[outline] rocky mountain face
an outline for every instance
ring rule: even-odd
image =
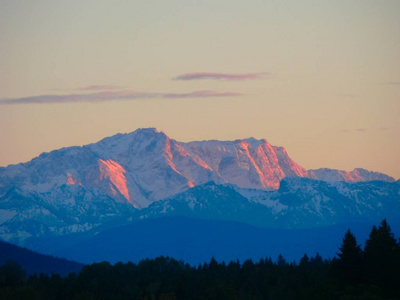
[[[0,238],[23,246],[25,239],[44,237],[48,237],[66,235],[73,233],[85,232],[94,228],[111,226],[112,225],[126,222],[136,212],[132,205],[124,203],[119,203],[109,196],[96,189],[88,190],[81,186],[69,185],[64,184],[60,187],[51,191],[43,193],[39,193],[20,189],[15,187],[8,189],[0,189]]]
[[[308,177],[314,179],[326,181],[331,182],[341,181],[350,182],[361,182],[372,181],[376,180],[379,181],[394,182],[395,179],[387,175],[382,173],[369,171],[361,168],[357,168],[350,172],[342,170],[338,170],[325,168],[320,168],[322,169],[310,170],[308,172]]]
[[[400,181],[392,183],[379,181],[352,183],[318,181],[306,178],[286,178],[281,181],[280,189],[273,191],[252,190],[242,189],[232,185],[218,185],[214,183],[208,183],[204,185],[198,186],[166,199],[154,203],[139,212],[138,219],[144,219],[165,216],[187,216],[205,219],[211,219],[229,221],[238,221],[260,227],[269,228],[292,229],[311,228],[334,225],[352,222],[379,223],[382,219],[387,218],[393,223],[400,224],[397,220],[398,212],[400,208]]]
[[[400,222],[397,217],[400,206],[400,181],[392,183],[379,181],[355,183],[338,182],[330,183],[303,178],[284,178],[279,190],[271,191],[241,189],[233,185],[222,185],[211,182],[197,186],[163,200],[154,202],[146,208],[130,214],[131,222],[125,226],[120,226],[106,230],[94,229],[88,232],[55,239],[28,239],[25,245],[38,251],[86,262],[107,260],[118,261],[123,260],[130,261],[157,255],[171,255],[197,263],[199,256],[209,258],[216,255],[231,259],[243,258],[247,259],[253,251],[257,251],[257,259],[266,255],[287,253],[288,257],[299,259],[305,252],[309,253],[322,252],[328,255],[335,255],[344,233],[348,228],[361,230],[362,235],[366,238],[372,226],[386,218],[396,233],[400,232]],[[193,228],[190,224],[194,222],[198,224]],[[243,226],[255,226],[244,230]],[[229,257],[222,256],[231,253]],[[170,227],[171,222],[176,225]]]
[[[230,183],[244,188],[267,189],[275,189],[279,187],[279,183],[281,179],[288,176],[303,177],[307,177],[307,171],[291,159],[284,148],[272,146],[265,140],[257,140],[253,138],[248,139],[232,141],[213,141],[191,142],[182,145],[190,154],[201,158],[216,175],[217,181],[223,183]]]
[[[137,130],[129,134],[119,134],[86,146],[65,148],[43,154],[29,162],[0,168],[0,189],[14,186],[21,189],[45,194],[64,185],[77,185],[89,189],[99,190],[121,203],[129,203],[139,209],[146,207],[151,203],[170,196],[194,186],[210,181],[233,184],[243,188],[264,189],[278,189],[280,181],[286,177],[309,177],[315,179],[329,181],[366,181],[375,180],[394,181],[394,179],[386,175],[359,169],[349,172],[328,169],[306,170],[290,158],[284,148],[272,146],[265,140],[248,139],[232,141],[206,141],[185,143],[177,142],[161,132],[151,128]]]
[[[44,236],[56,236],[88,231],[109,224],[122,223],[173,210],[177,212],[185,207],[185,214],[202,215],[206,210],[209,217],[224,214],[233,220],[246,221],[250,215],[261,225],[270,224],[277,214],[286,211],[287,217],[298,219],[299,225],[307,215],[291,209],[309,210],[328,218],[331,210],[341,210],[340,206],[325,208],[325,199],[338,203],[345,197],[350,200],[341,204],[348,206],[350,202],[355,212],[365,206],[378,207],[383,200],[372,204],[367,201],[376,189],[368,190],[368,186],[360,186],[362,197],[354,191],[345,196],[339,193],[326,195],[325,190],[334,189],[329,183],[309,179],[317,179],[332,182],[381,180],[390,182],[395,180],[387,175],[359,169],[349,172],[328,169],[306,170],[290,158],[284,148],[270,145],[266,140],[247,139],[232,141],[207,141],[182,143],[172,139],[164,133],[151,128],[138,130],[128,134],[119,134],[82,147],[70,147],[42,154],[29,162],[0,168],[0,238],[22,244],[26,239]],[[209,192],[189,205],[185,202],[196,190],[191,188],[201,186],[211,181],[219,185],[233,185],[242,198],[229,194]],[[335,188],[340,189],[340,183],[336,183]],[[266,195],[262,200],[260,195]]]
[[[69,147],[43,154],[29,162],[0,169],[0,188],[15,186],[21,189],[45,194],[64,185],[75,185],[90,189],[99,190],[121,203],[129,203],[139,209],[146,207],[151,203],[170,196],[194,186],[211,181],[222,183],[231,183],[243,188],[274,189],[278,188],[281,179],[288,176],[307,177],[307,171],[292,160],[283,148],[271,146],[266,140],[249,139],[226,142],[212,141],[181,143],[154,129],[141,129],[129,134],[120,134],[104,139],[97,143],[81,147]]]

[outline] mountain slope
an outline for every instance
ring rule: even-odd
[[[394,182],[395,179],[387,175],[382,173],[369,171],[361,168],[357,168],[350,172],[342,170],[329,169],[325,168],[320,168],[322,169],[310,170],[308,172],[308,177],[319,180],[327,181],[332,182],[338,181],[353,182],[361,182],[378,180],[381,181]]]
[[[289,158],[284,148],[271,146],[266,140],[258,140],[251,138],[249,139],[223,142],[217,141],[192,142],[183,144],[188,152],[200,157],[218,174],[219,182],[230,183],[234,184],[240,187],[264,189],[269,188],[278,188],[280,180],[286,176],[295,176],[302,177],[307,176],[307,171]]]
[[[226,186],[210,183],[192,188],[186,191],[161,201],[155,202],[147,208],[138,212],[138,218],[143,219],[164,216],[185,216],[206,219],[238,221],[260,227],[271,228],[284,228],[291,229],[312,228],[354,222],[378,223],[385,218],[397,225],[398,212],[400,208],[400,181],[390,183],[377,181],[373,182],[351,183],[342,182],[330,183],[304,178],[286,178],[281,181],[281,188],[276,191],[244,190],[234,186]]]
[[[194,187],[188,190],[164,200],[153,203],[149,207],[138,212],[138,219],[155,218],[169,216],[181,216],[213,220],[220,220],[241,222],[263,227],[268,226],[274,218],[269,208],[256,202],[251,202],[230,186],[218,185],[212,182],[206,184]]]
[[[307,171],[291,159],[284,148],[272,146],[265,140],[248,139],[232,141],[209,141],[181,143],[170,138],[164,133],[151,128],[140,129],[128,134],[118,134],[87,146],[65,148],[42,154],[29,162],[0,168],[0,189],[13,186],[29,192],[46,193],[58,189],[64,184],[81,186],[88,190],[95,189],[111,197],[117,202],[130,204],[139,209],[143,208],[154,202],[178,193],[192,187],[212,180],[218,183],[231,183],[243,188],[267,189],[277,189],[281,180],[286,177],[308,177],[332,181],[367,181],[373,179],[395,181],[391,177],[358,169],[346,174],[341,171],[324,169]]]
[[[284,148],[270,145],[266,140],[247,139],[232,141],[209,141],[182,143],[172,139],[162,132],[151,128],[137,130],[128,134],[118,134],[87,146],[65,148],[42,154],[29,162],[0,168],[0,238],[23,245],[25,241],[42,237],[61,236],[127,223],[140,217],[175,214],[240,221],[260,226],[295,228],[333,224],[341,217],[360,217],[362,211],[370,218],[388,213],[389,202],[398,199],[387,192],[394,186],[374,184],[356,187],[365,192],[357,193],[348,186],[336,183],[332,185],[312,180],[306,177],[321,177],[325,174],[337,174],[337,170],[308,172],[290,158]],[[338,180],[356,180],[363,181],[375,178],[391,181],[390,177],[357,169],[353,177],[323,176]],[[212,192],[202,185],[211,181],[220,184],[229,184],[237,187],[237,193],[218,187]],[[288,182],[295,187],[302,184],[310,189],[299,194],[294,190],[279,190],[282,180],[286,186]],[[253,196],[246,195],[241,189],[257,189]],[[349,191],[347,195],[336,191],[339,187]],[[383,199],[375,191],[376,187],[388,200]],[[372,204],[368,202],[369,197],[375,200]],[[167,206],[174,207],[175,211],[169,210]],[[187,199],[196,199],[188,204]],[[296,180],[289,181],[294,176]]]
[[[400,223],[398,219],[398,212],[400,208],[400,181],[393,183],[380,182],[354,183],[347,183],[343,182],[331,183],[304,178],[288,178],[283,180],[279,191],[244,190],[232,185],[219,185],[212,182],[195,187],[164,200],[155,202],[143,210],[137,210],[129,215],[132,225],[140,221],[149,221],[149,226],[153,226],[152,220],[163,218],[188,218],[207,221],[236,222],[271,230],[275,232],[304,232],[331,227],[344,227],[351,223],[353,227],[376,224],[386,218],[395,232],[400,232]],[[48,236],[44,235],[40,238],[30,238],[25,241],[26,246],[37,251],[57,255],[64,254],[68,252],[57,252],[60,248],[67,249],[74,248],[78,255],[80,245],[84,244],[88,241],[96,239],[100,245],[102,232],[110,232],[127,240],[121,244],[131,243],[140,243],[140,238],[149,230],[155,230],[160,236],[151,235],[155,238],[152,245],[159,245],[161,252],[169,242],[165,241],[163,229],[151,228],[128,234],[123,234],[123,228],[113,224],[114,230],[99,226],[84,232],[71,234],[64,236]],[[104,254],[101,249],[110,248],[118,253],[120,245],[104,239],[105,246],[99,246],[87,247],[97,253],[101,258]],[[181,223],[181,228],[177,229],[176,235],[186,233],[195,239],[198,234],[202,236],[207,234],[198,230],[191,233],[186,230],[186,225]],[[299,244],[304,245],[310,242],[306,240]],[[134,249],[126,249],[122,251],[132,251],[136,253]],[[273,235],[274,239],[282,239],[276,235]],[[147,253],[156,253],[147,249]],[[79,259],[77,257],[64,256],[70,258]],[[136,248],[142,246],[135,244]]]
[[[86,231],[99,226],[103,226],[108,224],[123,223],[134,214],[135,210],[133,206],[129,204],[116,202],[113,198],[96,190],[88,190],[81,186],[69,185],[63,185],[56,189],[52,190],[46,193],[40,193],[24,190],[14,187],[7,189],[0,189],[0,237],[4,240],[21,245],[23,245],[26,239],[33,238],[56,236]]]
[[[8,260],[12,260],[20,264],[23,269],[27,272],[27,275],[31,275],[35,273],[39,274],[40,273],[51,275],[52,273],[56,273],[65,276],[72,272],[79,273],[83,266],[82,264],[76,262],[47,255],[43,255],[24,248],[19,247],[2,241],[0,239],[0,266],[4,264]]]
[[[213,256],[219,261],[225,260],[226,262],[238,259],[242,261],[249,259],[256,261],[262,258],[271,257],[275,259],[281,254],[290,261],[300,259],[304,254],[313,255],[318,251],[324,258],[335,256],[345,232],[349,227],[356,234],[358,242],[364,242],[373,224],[369,223],[357,224],[344,224],[314,229],[295,230],[275,229],[264,229],[237,222],[213,220],[204,220],[181,217],[166,217],[140,221],[132,223],[132,224],[103,232],[89,239],[65,248],[60,245],[54,254],[87,263],[100,262],[105,260],[115,263],[119,261],[130,261],[137,262],[142,259],[162,256],[169,256],[196,265],[200,263],[209,262]]]

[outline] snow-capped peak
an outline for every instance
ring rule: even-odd
[[[112,197],[118,202],[130,203],[137,208],[145,208],[151,203],[173,195],[194,186],[200,185],[212,180],[218,183],[228,183],[244,188],[269,190],[279,188],[280,181],[286,177],[306,177],[331,181],[353,181],[380,180],[393,181],[394,179],[383,174],[371,172],[361,169],[356,169],[351,172],[326,169],[308,171],[291,159],[283,147],[272,146],[264,139],[247,138],[230,141],[197,141],[186,143],[179,142],[154,128],[142,128],[130,133],[120,134],[105,138],[98,142],[81,147],[69,147],[43,154],[27,163],[0,168],[0,188],[14,185],[32,191],[40,193],[52,191],[65,184],[76,185],[91,189],[97,189]]]

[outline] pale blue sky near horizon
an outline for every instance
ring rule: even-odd
[[[353,1],[265,1],[185,0],[157,1],[14,1],[0,0],[0,166],[27,161],[43,152],[63,147],[90,143],[120,132],[130,132],[142,127],[155,127],[179,141],[214,139],[229,140],[248,137],[265,138],[273,145],[284,146],[292,158],[308,169],[325,167],[349,170],[358,167],[386,173],[400,179],[400,123],[398,115],[400,105],[400,1],[357,0]],[[187,73],[193,80],[176,80]],[[212,73],[208,77],[193,73]]]

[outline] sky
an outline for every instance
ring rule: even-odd
[[[324,167],[345,170],[361,167],[400,178],[400,5],[400,0],[342,0],[285,0],[234,0],[104,1],[0,0],[0,167],[28,161],[41,153],[64,147],[92,143],[117,133],[132,132],[138,128],[155,127],[178,141],[207,140],[211,139],[232,140],[249,137],[265,138],[273,145],[285,147],[292,159],[309,170]]]

